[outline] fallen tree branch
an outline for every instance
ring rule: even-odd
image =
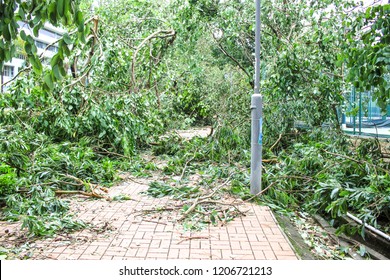
[[[273,158],[271,159],[262,159],[262,162],[265,163],[274,163],[278,162],[277,158]]]
[[[132,158],[118,153],[109,151],[106,149],[99,147],[97,147],[94,151],[99,154],[108,155],[110,155],[123,158],[127,159],[132,160]],[[98,150],[99,148],[103,150],[104,151],[100,151]]]
[[[158,224],[167,225],[167,223],[159,221],[149,220],[143,219],[142,222],[149,222]]]
[[[177,243],[175,244],[181,244],[183,242],[195,239],[208,239],[211,237],[203,236],[188,236],[190,237],[185,237],[185,238],[181,240]]]
[[[182,221],[183,220],[192,212],[193,212],[198,205],[204,203],[210,203],[210,202],[214,203],[218,203],[218,201],[210,201],[209,199],[213,197],[217,191],[218,191],[224,186],[230,182],[230,179],[233,174],[226,180],[226,181],[219,186],[215,188],[215,190],[211,193],[202,197],[197,197],[191,206],[183,213],[182,217],[179,218],[178,221]]]
[[[167,208],[151,209],[146,209],[137,211],[135,212],[139,212],[141,213],[134,216],[140,216],[146,214],[146,215],[149,214],[158,212],[171,211],[177,210],[178,206],[177,208],[167,207]]]
[[[182,217],[177,220],[180,221],[181,221],[185,219],[188,215],[189,214],[194,211],[194,209],[198,206],[200,199],[198,198],[200,197],[196,198],[192,205],[183,213]]]
[[[273,182],[264,189],[258,193],[259,194],[254,195],[243,202],[247,202],[250,201],[266,192],[266,191],[277,183],[277,181],[275,181]]]
[[[96,193],[94,192],[77,191],[67,190],[56,190],[55,193],[57,195],[68,195],[77,194],[86,196],[91,197],[99,198],[103,198],[107,199],[108,198],[104,196]]]
[[[342,157],[351,161],[355,162],[359,164],[367,164],[373,166],[373,167],[381,170],[385,172],[390,174],[390,170],[388,170],[386,169],[369,162],[364,160],[358,160],[348,156],[336,153],[330,152],[324,149],[323,150],[324,152],[331,155],[339,157]]]
[[[195,159],[195,155],[186,162],[181,174],[179,181],[180,182],[181,182],[185,174],[186,169],[188,165],[191,161]]]
[[[210,27],[210,30],[213,38],[221,52],[236,64],[246,75],[249,79],[251,86],[252,84],[252,82],[253,78],[243,66],[239,61],[226,51],[226,49],[222,46],[221,42],[217,39],[214,32],[213,32]]]
[[[211,204],[218,204],[220,205],[233,207],[236,211],[240,213],[241,215],[246,216],[245,213],[249,211],[250,210],[244,211],[246,212],[241,211],[238,207],[239,204],[229,203],[222,202],[213,200],[202,200],[201,203],[208,204],[208,203]]]
[[[77,190],[69,190],[71,191],[63,190],[58,190],[54,192],[57,194],[78,194],[95,197],[98,198],[104,198],[108,200],[112,199],[96,192],[96,190],[103,191],[101,192],[108,193],[108,189],[104,187],[88,182],[86,182],[81,179],[69,174],[59,174],[65,177],[73,180],[84,186],[87,190],[91,190],[89,192]]]
[[[271,146],[269,150],[272,151],[273,148],[279,143],[282,138],[282,134],[279,134],[279,137],[275,143]]]
[[[130,177],[126,177],[125,180],[129,180],[137,184],[142,185],[148,186],[150,184],[146,183],[143,183],[136,180]]]

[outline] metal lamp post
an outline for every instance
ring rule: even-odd
[[[256,4],[256,18],[255,41],[255,76],[254,93],[251,98],[251,162],[250,185],[250,192],[254,195],[258,194],[261,190],[262,162],[262,144],[263,140],[262,127],[263,120],[262,115],[262,111],[263,99],[260,93],[260,33],[261,29],[260,24],[260,13],[261,5],[260,0],[255,0]]]

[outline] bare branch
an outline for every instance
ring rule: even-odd
[[[147,37],[140,43],[136,49],[133,54],[131,69],[131,78],[132,84],[134,87],[135,83],[135,66],[137,55],[138,53],[147,42],[155,38],[162,38],[173,37],[177,34],[176,33],[173,29],[169,30],[159,30],[153,33]],[[165,35],[160,35],[160,34],[164,34]]]
[[[213,38],[217,44],[218,47],[221,51],[223,53],[235,63],[248,77],[251,82],[253,79],[253,78],[241,64],[240,62],[227,52],[225,48],[221,45],[220,41],[215,37],[215,35],[211,29],[210,28],[211,32]],[[251,84],[252,86],[252,81]]]

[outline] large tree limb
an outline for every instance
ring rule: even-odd
[[[90,197],[101,198],[107,198],[99,194],[92,192],[79,191],[65,190],[56,190],[55,193],[57,195],[66,195],[77,194],[86,196]]]

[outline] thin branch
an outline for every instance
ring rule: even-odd
[[[72,87],[78,83],[82,81],[83,79],[87,77],[91,70],[93,66],[91,65],[90,65],[94,52],[94,48],[97,42],[101,43],[100,42],[100,41],[97,34],[99,20],[96,16],[91,18],[88,22],[90,21],[94,21],[94,28],[91,28],[93,35],[90,35],[87,39],[88,42],[92,37],[93,40],[91,44],[91,47],[88,58],[83,67],[84,67],[84,73],[74,81],[70,84],[63,87],[61,91],[61,94],[67,87]],[[103,50],[101,44],[99,44],[100,52],[100,58],[103,54]]]
[[[109,192],[108,191],[107,189],[98,185],[88,182],[86,182],[81,179],[69,174],[62,174],[62,173],[58,175],[60,175],[73,180],[90,189],[90,192],[80,191],[71,191],[67,193],[70,194],[72,193],[70,192],[74,192],[75,195],[76,193],[90,196],[100,198],[104,198],[108,200],[110,200],[110,198],[100,194],[95,191],[98,190],[99,190],[105,193]],[[64,193],[64,191],[60,190],[57,192],[56,190],[56,193],[60,194],[61,192]]]
[[[135,83],[135,65],[138,52],[139,52],[146,43],[154,38],[164,38],[171,37],[175,36],[176,32],[172,29],[170,30],[159,30],[153,33],[144,39],[137,47],[133,54],[131,69],[131,76],[132,84],[134,87]],[[164,35],[158,35],[160,34],[166,34]]]
[[[208,195],[201,197],[197,197],[191,206],[185,211],[180,219],[178,219],[178,221],[182,221],[183,220],[192,212],[193,212],[198,205],[204,203],[217,203],[217,201],[210,201],[209,199],[213,197],[218,190],[219,192],[219,190],[230,182],[230,179],[233,174],[231,174],[227,180],[223,183],[217,187],[216,187],[214,191]]]
[[[148,222],[160,224],[165,225],[167,225],[167,223],[158,221],[144,219],[143,218],[142,222]]]
[[[132,160],[132,158],[115,152],[111,152],[106,149],[102,148],[99,148],[103,150],[104,151],[100,151],[97,149],[94,150],[96,153],[106,155],[111,155],[127,159]]]
[[[282,134],[279,134],[279,137],[275,143],[271,146],[269,150],[272,151],[273,148],[279,143],[282,138]]]
[[[68,195],[77,194],[86,196],[91,197],[99,198],[103,198],[107,199],[107,198],[101,195],[94,192],[88,193],[90,192],[81,191],[63,190],[56,190],[55,193],[57,195]]]
[[[262,159],[262,162],[265,163],[277,163],[278,161],[278,159],[276,158],[273,158],[269,159]]]
[[[150,184],[140,182],[131,178],[132,177],[128,177],[126,178],[125,179],[125,180],[129,180],[137,184],[142,185],[148,186]]]
[[[2,84],[1,87],[2,87],[10,83],[16,79],[18,77],[24,72],[30,71],[32,67],[30,66],[32,65],[29,66],[18,71],[18,72],[14,77],[7,81]]]
[[[191,158],[186,162],[181,174],[179,181],[180,182],[181,182],[183,178],[187,167],[190,162],[195,159],[195,156],[194,156]]]
[[[270,188],[275,185],[278,181],[275,181],[273,182],[264,189],[258,193],[259,194],[254,195],[246,200],[243,201],[246,202],[250,201],[259,196],[263,194]]]
[[[342,157],[351,161],[355,162],[359,164],[367,164],[373,166],[373,167],[381,170],[385,172],[386,173],[390,173],[390,170],[388,170],[386,169],[369,162],[364,160],[358,160],[348,156],[331,152],[328,151],[323,149],[324,152],[334,156],[341,157]]]
[[[203,236],[188,236],[190,237],[186,237],[182,240],[175,244],[181,244],[183,242],[195,239],[208,239],[211,237]]]
[[[248,77],[252,82],[253,78],[241,64],[240,62],[231,55],[228,53],[215,36],[215,35],[211,29],[210,33],[211,32],[213,38],[217,44],[218,47],[221,51],[223,53],[235,63]]]

